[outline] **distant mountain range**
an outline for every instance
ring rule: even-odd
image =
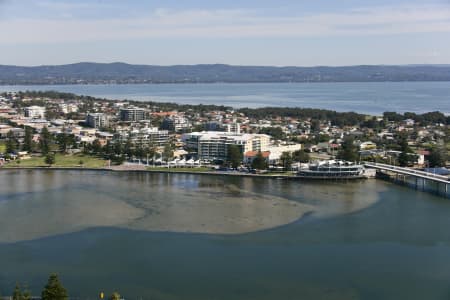
[[[235,66],[219,64],[203,65],[176,65],[172,66],[134,65],[122,63],[77,63],[75,64],[48,66],[35,66],[31,67],[19,66],[0,65],[0,84],[76,84],[91,83],[95,84],[106,83],[204,83],[227,82],[231,83],[246,82],[371,82],[394,81],[450,81],[450,65],[406,65],[402,66],[380,65],[370,65],[331,67],[324,66],[310,67],[283,67],[261,66]]]

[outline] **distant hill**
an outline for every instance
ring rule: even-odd
[[[323,66],[313,67],[282,67],[260,66],[235,66],[218,64],[208,65],[178,65],[170,66],[136,65],[121,63],[78,63],[74,64],[51,66],[35,66],[31,67],[0,65],[0,84],[68,84],[91,83],[199,83],[228,82],[232,83],[241,82],[370,82],[393,81],[450,81],[450,65],[409,65],[401,66],[371,65],[332,67]]]

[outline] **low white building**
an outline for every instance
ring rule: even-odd
[[[287,152],[292,153],[299,150],[302,150],[302,144],[295,144],[291,145],[273,146],[268,147],[268,149],[266,149],[270,152],[269,159],[269,164],[274,164],[278,163],[283,152]]]
[[[377,148],[377,146],[374,142],[368,141],[364,142],[362,142],[358,145],[361,151],[362,150],[372,150]]]

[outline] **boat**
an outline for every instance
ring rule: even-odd
[[[375,176],[374,170],[366,169],[363,165],[345,161],[335,160],[329,160],[325,161],[320,161],[313,163],[304,165],[298,170],[297,175],[298,178],[313,179],[361,179],[373,177]]]

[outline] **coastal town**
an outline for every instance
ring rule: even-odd
[[[9,92],[0,95],[0,166],[5,168],[24,167],[80,167],[91,168],[160,169],[200,171],[212,169],[248,173],[287,172],[298,171],[303,164],[319,161],[374,162],[420,169],[447,176],[448,154],[450,144],[450,118],[439,112],[432,112],[423,114],[386,112],[378,117],[353,113],[339,113],[325,110],[269,107],[256,109],[237,109],[222,106],[182,105],[167,103],[110,100],[55,92]]]

